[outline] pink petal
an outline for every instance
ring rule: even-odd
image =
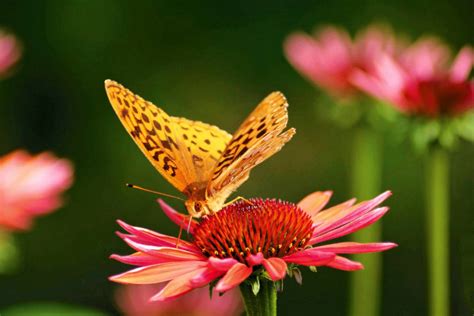
[[[367,94],[372,96],[375,98],[381,99],[386,101],[387,97],[387,92],[385,86],[378,76],[374,75],[375,74],[370,74],[364,71],[358,69],[353,72],[349,78],[352,84]]]
[[[226,272],[233,266],[239,262],[237,260],[232,258],[228,258],[222,259],[214,257],[210,257],[208,260],[210,266],[214,269],[220,271]]]
[[[466,46],[459,52],[451,68],[450,73],[451,79],[455,81],[461,82],[467,79],[470,72],[472,68],[474,60],[474,52],[470,46]]]
[[[272,258],[266,259],[263,261],[263,265],[268,273],[270,277],[273,281],[276,281],[284,278],[286,274],[287,265],[285,261],[280,258],[274,257]]]
[[[334,259],[335,255],[334,253],[319,251],[313,248],[312,248],[294,253],[288,256],[283,257],[283,260],[287,262],[309,266],[317,266],[324,265]]]
[[[207,268],[202,268],[204,269],[199,269],[185,274],[178,277],[172,280],[157,294],[150,299],[150,301],[164,301],[170,299],[175,298],[184,294],[194,289],[194,287],[191,283],[191,279],[195,276],[203,272]]]
[[[152,231],[148,229],[133,226],[126,223],[120,220],[117,220],[117,223],[125,230],[137,238],[135,241],[145,244],[149,244],[157,246],[165,246],[176,247],[177,244],[181,248],[198,253],[202,252],[195,245],[191,243],[184,240],[169,236]]]
[[[190,282],[193,287],[201,287],[213,281],[217,278],[221,276],[226,272],[224,271],[220,271],[210,268],[208,268],[192,278]]]
[[[335,216],[345,209],[348,209],[355,203],[356,199],[354,198],[352,199],[347,201],[339,204],[327,209],[322,212],[318,213],[313,216],[313,221],[315,225],[316,226],[326,221],[327,219]]]
[[[143,284],[150,284],[164,282],[178,277],[185,273],[187,273],[203,267],[207,266],[207,262],[203,261],[186,261],[182,262],[171,262],[161,263],[149,266],[138,268],[110,277],[109,280],[120,283]]]
[[[246,259],[247,263],[251,266],[260,265],[263,263],[264,259],[263,253],[259,252],[256,255],[252,254],[248,255]]]
[[[333,229],[344,225],[358,218],[362,215],[370,211],[378,205],[380,204],[391,195],[391,191],[386,191],[375,198],[371,200],[362,202],[349,208],[335,212],[325,215],[325,211],[319,213],[315,218],[315,223],[320,223],[320,225],[316,227],[313,233],[313,236],[321,235]]]
[[[217,284],[215,290],[219,292],[224,292],[233,288],[241,283],[251,275],[253,271],[253,269],[241,263],[238,263],[233,266]]]
[[[321,74],[318,65],[318,58],[321,54],[321,51],[318,45],[313,38],[303,33],[293,33],[285,41],[284,48],[287,58],[294,67],[304,75],[313,80],[318,80]]]
[[[322,251],[326,251],[341,254],[369,253],[372,252],[384,251],[393,248],[397,246],[397,244],[389,242],[371,243],[344,242],[336,243],[317,247],[313,248]]]
[[[445,66],[450,57],[450,48],[436,38],[432,37],[425,37],[418,40],[409,47],[403,51],[399,59],[402,65],[405,67],[412,77],[423,80],[437,76],[438,74]]]
[[[388,211],[388,207],[382,207],[362,215],[358,218],[351,222],[345,224],[328,232],[321,235],[314,235],[309,242],[310,245],[328,240],[337,238],[351,233],[361,229],[375,222],[381,218]]]
[[[113,259],[123,263],[132,265],[141,266],[146,266],[153,265],[159,263],[166,262],[166,260],[156,258],[156,257],[140,252],[136,252],[136,253],[126,256],[122,256],[114,254],[108,258]]]
[[[160,205],[164,213],[176,224],[183,229],[186,230],[189,228],[189,232],[190,234],[194,234],[194,230],[196,226],[198,223],[189,215],[187,216],[178,212],[172,208],[172,207],[165,203],[162,199],[158,199],[157,201]]]
[[[319,212],[328,202],[332,195],[332,191],[325,191],[323,192],[315,192],[309,195],[304,198],[298,203],[298,207],[299,207],[308,213],[313,216]]]
[[[337,269],[347,271],[354,271],[363,269],[364,267],[361,263],[347,259],[347,258],[339,256],[336,256],[333,260],[329,262],[326,266]]]
[[[206,258],[202,254],[188,251],[176,248],[159,246],[152,246],[139,243],[135,242],[129,238],[124,238],[124,240],[129,246],[138,251],[140,251],[161,259],[168,261],[188,261],[205,260]]]

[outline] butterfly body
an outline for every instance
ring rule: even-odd
[[[293,128],[283,132],[288,120],[286,99],[281,93],[275,92],[266,97],[241,125],[233,136],[215,126],[201,122],[170,116],[162,110],[114,81],[106,80],[105,85],[108,98],[120,120],[135,142],[151,163],[170,183],[187,196],[185,206],[192,217],[214,214],[222,208],[227,198],[244,182],[248,179],[251,169],[281,149],[284,144],[291,139],[295,132]]]

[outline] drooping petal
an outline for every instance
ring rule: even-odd
[[[233,266],[239,262],[237,260],[232,258],[228,258],[222,259],[214,257],[210,257],[208,260],[209,265],[214,269],[217,270],[226,272]]]
[[[312,216],[313,216],[318,213],[321,209],[323,209],[330,199],[332,195],[332,191],[326,191],[322,192],[318,191],[311,194],[302,199],[297,205],[302,209],[307,212]]]
[[[270,277],[273,281],[276,281],[284,278],[286,274],[287,265],[286,263],[283,259],[275,257],[274,257],[263,260],[263,265],[268,273]]]
[[[118,261],[127,264],[139,266],[144,266],[151,265],[159,263],[165,262],[168,260],[160,259],[158,258],[141,252],[137,252],[135,253],[130,255],[124,256],[122,256],[114,254],[109,257],[111,259],[117,260]]]
[[[251,266],[259,265],[263,263],[264,259],[263,253],[259,252],[256,254],[252,254],[248,255],[246,259],[247,263]]]
[[[362,215],[351,222],[345,224],[327,232],[321,235],[315,234],[313,236],[310,240],[309,244],[313,245],[324,241],[337,238],[346,235],[350,234],[367,226],[375,222],[381,218],[388,211],[388,207],[383,207],[374,210],[368,213]]]
[[[205,260],[206,258],[200,253],[193,252],[176,248],[159,246],[152,246],[139,243],[135,242],[129,238],[125,238],[124,241],[131,247],[136,250],[153,256],[168,261],[188,261]]]
[[[184,240],[158,233],[148,229],[143,228],[130,225],[120,220],[117,220],[117,223],[125,230],[137,238],[136,242],[139,242],[152,245],[159,246],[163,246],[176,247],[177,244],[181,248],[191,251],[200,252],[200,250],[193,244]]]
[[[345,254],[366,253],[384,251],[393,248],[397,246],[397,244],[389,242],[369,243],[345,242],[340,242],[342,243],[337,243],[321,246],[316,247],[312,249],[317,249],[321,251],[326,251],[341,254]]]
[[[216,270],[212,268],[208,268],[200,273],[200,274],[196,275],[192,278],[190,282],[193,287],[201,287],[213,281],[219,277],[225,274],[226,271],[222,271]]]
[[[142,284],[150,284],[164,282],[178,277],[184,274],[207,266],[207,262],[203,261],[186,261],[182,262],[171,262],[161,263],[149,266],[137,268],[111,277],[108,279],[119,283]]]
[[[150,301],[164,301],[170,299],[175,298],[184,294],[194,289],[194,287],[191,282],[192,278],[197,275],[203,272],[207,268],[201,268],[203,269],[198,269],[194,271],[189,272],[173,279],[157,294],[150,299]]]
[[[185,230],[189,230],[189,234],[194,234],[194,229],[198,222],[194,220],[191,216],[187,216],[174,210],[172,207],[165,203],[162,199],[158,199],[157,201],[161,207],[164,213],[176,224],[180,227]]]
[[[365,267],[359,262],[353,261],[344,257],[338,256],[336,256],[333,260],[329,262],[326,266],[337,269],[347,271],[354,271],[363,269]]]
[[[215,290],[219,292],[224,292],[236,286],[237,286],[250,276],[253,270],[252,268],[246,265],[241,263],[237,263],[232,267],[216,285]]]
[[[319,251],[313,248],[312,248],[294,253],[288,256],[283,257],[284,261],[291,263],[299,264],[307,266],[317,266],[324,265],[334,259],[335,255],[334,253]]]

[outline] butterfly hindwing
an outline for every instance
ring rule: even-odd
[[[178,117],[171,117],[176,132],[179,136],[180,141],[183,145],[184,149],[189,152],[195,169],[196,177],[195,181],[199,183],[204,183],[205,187],[207,184],[214,168],[229,142],[232,137],[231,135],[215,126],[198,121],[194,121]]]
[[[287,108],[288,104],[283,94],[279,92],[273,92],[263,100],[241,125],[233,136],[222,156],[214,169],[212,177],[207,189],[207,193],[209,197],[218,196],[221,200],[225,195],[224,200],[229,195],[247,179],[252,168],[265,160],[281,149],[284,144],[291,139],[295,131],[291,129],[281,134],[287,123],[288,119]]]

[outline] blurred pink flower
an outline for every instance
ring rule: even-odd
[[[18,150],[0,158],[0,227],[12,230],[25,230],[30,228],[33,219],[37,216],[51,212],[62,205],[60,194],[71,186],[73,179],[73,169],[71,163],[67,160],[63,159],[59,159],[49,153],[43,153],[33,156],[22,150]]]
[[[360,32],[353,41],[345,31],[331,26],[319,29],[313,37],[302,32],[289,35],[284,44],[284,49],[289,62],[303,75],[332,94],[345,97],[354,95],[359,92],[359,88],[353,84],[350,78],[355,70],[369,73],[373,72],[373,63],[380,54],[391,54],[395,52],[400,44],[396,42],[390,30],[381,26],[373,25]]]
[[[16,38],[12,35],[0,29],[0,77],[6,75],[10,69],[19,59],[21,55],[21,51],[20,46]]]
[[[437,40],[432,38],[425,38],[417,41],[407,48],[396,58],[388,54],[384,54],[374,62],[374,71],[370,73],[356,71],[351,78],[354,85],[381,100],[388,102],[404,113],[411,115],[420,115],[430,117],[436,117],[442,115],[456,115],[474,108],[474,81],[468,79],[474,60],[474,53],[471,47],[465,46],[449,66],[449,62],[451,58],[449,49]]]
[[[199,316],[235,316],[240,315],[243,311],[243,304],[238,289],[231,290],[221,296],[217,295],[213,295],[211,300],[209,290],[206,286],[196,290],[184,296],[164,302],[151,302],[150,298],[162,289],[164,285],[161,284],[157,285],[129,285],[120,287],[116,294],[116,301],[122,312],[127,316],[161,316],[176,315]]]
[[[362,269],[362,264],[338,255],[343,254],[377,252],[393,248],[397,245],[389,242],[371,243],[342,242],[317,246],[317,244],[343,236],[363,228],[377,221],[388,211],[388,207],[376,207],[392,194],[388,191],[371,200],[358,203],[353,199],[325,210],[321,211],[328,202],[332,193],[328,191],[314,193],[304,198],[298,205],[277,200],[250,199],[250,204],[246,201],[238,201],[224,208],[216,215],[206,217],[200,222],[193,220],[189,224],[189,217],[177,212],[161,200],[158,200],[165,213],[177,224],[184,229],[189,229],[193,242],[184,241],[143,228],[131,226],[121,221],[117,222],[128,234],[117,233],[136,252],[127,256],[112,255],[111,258],[138,267],[127,272],[110,277],[112,281],[127,284],[151,284],[167,282],[166,286],[151,298],[152,301],[162,301],[180,296],[194,289],[205,286],[217,280],[214,290],[222,293],[238,286],[252,274],[255,266],[262,266],[273,281],[281,280],[286,276],[288,264],[307,266],[326,266],[341,270],[350,271]]]

